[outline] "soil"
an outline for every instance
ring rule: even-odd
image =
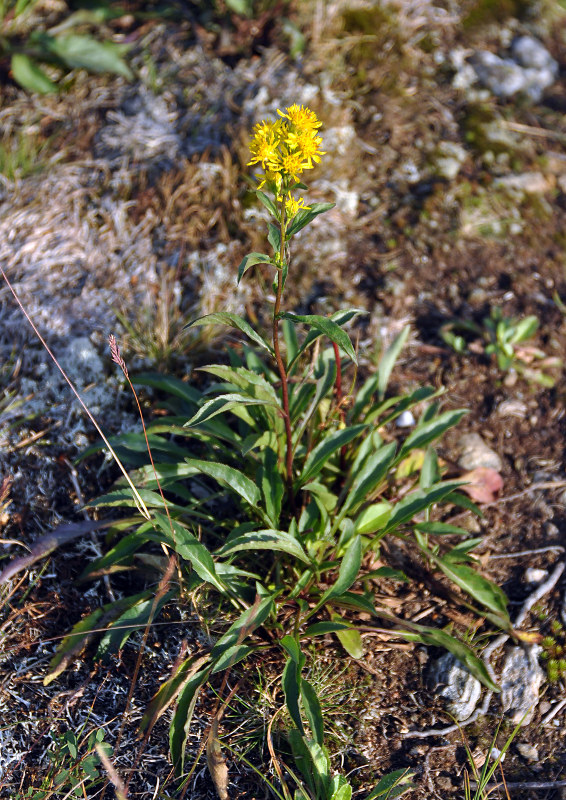
[[[550,571],[563,559],[566,545],[565,388],[560,367],[549,365],[552,387],[498,368],[479,334],[469,334],[466,354],[455,353],[441,336],[441,326],[459,319],[481,325],[495,306],[509,319],[535,315],[541,322],[533,342],[549,358],[562,358],[566,348],[564,231],[566,227],[566,20],[557,3],[507,3],[503,17],[486,2],[416,2],[401,0],[394,6],[315,1],[302,3],[264,3],[255,20],[188,2],[174,18],[136,17],[143,4],[132,3],[132,16],[106,28],[106,36],[128,38],[137,81],[74,72],[57,98],[29,96],[5,78],[0,116],[8,148],[21,136],[36,136],[38,170],[4,175],[1,217],[15,235],[1,254],[19,292],[55,348],[77,333],[78,318],[100,354],[113,307],[125,307],[130,331],[117,325],[130,370],[165,367],[181,376],[222,348],[219,340],[180,338],[185,319],[233,303],[261,325],[264,300],[250,289],[234,295],[231,282],[243,253],[262,249],[263,220],[245,186],[246,130],[276,107],[294,102],[312,103],[328,131],[328,157],[310,182],[315,200],[336,199],[338,208],[297,241],[287,303],[301,313],[324,313],[349,304],[370,312],[356,331],[364,371],[404,325],[410,322],[412,334],[392,377],[390,391],[401,394],[422,385],[444,386],[443,408],[467,408],[469,413],[438,449],[447,463],[457,464],[460,436],[475,431],[501,456],[504,488],[476,524],[482,568],[509,596],[511,617],[533,588],[524,581],[527,566]],[[220,609],[210,609],[205,620],[188,607],[168,607],[145,641],[135,635],[109,663],[94,663],[88,649],[55,682],[43,686],[48,662],[70,626],[111,598],[104,582],[80,583],[80,573],[106,546],[99,534],[65,545],[3,586],[1,618],[0,797],[22,798],[51,777],[55,737],[74,731],[80,739],[101,726],[120,775],[133,769],[128,798],[178,797],[168,758],[168,714],[141,745],[137,731],[144,709],[183,651],[203,648],[225,628]],[[463,739],[481,764],[502,717],[498,704],[462,732],[419,738],[405,734],[445,727],[452,722],[428,683],[429,666],[438,652],[367,633],[363,661],[347,663],[331,637],[318,652],[313,673],[329,715],[334,763],[350,773],[359,798],[387,771],[409,767],[415,775],[411,798],[464,797],[464,773],[469,766]],[[115,476],[99,454],[77,464],[78,495],[71,462],[94,436],[60,398],[22,418],[7,393],[22,397],[42,380],[42,352],[19,326],[19,313],[4,290],[1,315],[5,397],[0,406],[3,443],[0,464],[8,505],[0,503],[2,566],[59,522],[83,519],[79,506],[106,490]],[[241,682],[221,725],[229,760],[230,798],[269,797],[262,773],[277,782],[265,746],[265,729],[280,700],[274,687],[282,664],[266,659],[229,679]],[[455,88],[449,55],[457,48],[500,50],[511,37],[525,33],[539,37],[559,64],[559,77],[536,104],[519,97],[505,101]],[[503,766],[510,798],[558,798],[566,792],[566,710],[544,725],[542,720],[566,692],[564,678],[544,684],[534,718],[516,737]],[[471,632],[476,618],[447,598],[442,586],[419,579],[409,584],[381,580],[375,596],[400,617]],[[95,269],[67,303],[78,280],[46,257],[65,238],[62,229],[35,235],[22,219],[42,191],[64,210],[53,216],[53,225],[64,225],[67,197],[76,196],[78,262],[89,245]],[[528,617],[523,630],[548,635],[566,597],[565,576]],[[197,706],[186,757],[197,756],[216,699],[211,687]],[[97,398],[110,429],[135,426],[133,403]],[[509,144],[497,153],[476,134],[483,113],[509,133]],[[464,158],[452,178],[438,173],[438,146],[445,141],[464,147]],[[173,345],[151,350],[146,341],[156,327],[165,289],[172,312],[165,331]],[[199,800],[217,795],[201,758],[184,795]],[[510,175],[543,176],[538,190],[507,194],[498,181]],[[113,595],[143,590],[143,576],[112,576]],[[146,140],[127,129],[142,106],[150,119]],[[38,273],[32,280],[23,250],[32,242]],[[293,55],[291,29],[304,35],[303,51]],[[496,742],[501,748],[513,729],[504,718]],[[515,745],[533,744],[538,755],[529,762]],[[106,246],[108,275],[95,276]],[[98,378],[111,396],[106,365]],[[80,239],[87,225],[99,239]],[[100,787],[78,796],[100,797]],[[153,395],[143,399],[150,416]]]

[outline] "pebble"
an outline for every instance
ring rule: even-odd
[[[519,753],[526,761],[531,762],[535,762],[539,760],[539,756],[538,751],[536,747],[527,743],[517,743],[516,748]]]
[[[506,189],[521,196],[532,194],[543,194],[548,191],[551,187],[550,183],[541,172],[534,171],[517,174],[508,175],[497,179],[493,182],[494,187]]]
[[[510,417],[525,418],[528,412],[528,408],[526,404],[519,400],[512,399],[501,402],[497,408],[498,415],[502,417]]]
[[[498,472],[501,472],[503,466],[500,458],[483,440],[479,434],[475,433],[472,433],[461,436],[458,443],[460,454],[458,462],[459,466],[463,469],[469,471],[482,467],[491,468]]]
[[[543,582],[548,576],[548,571],[540,568],[529,567],[525,570],[524,577],[524,581],[529,584],[539,584]]]
[[[539,689],[545,678],[545,674],[539,663],[538,658],[542,649],[538,644],[523,648],[516,646],[508,649],[499,683],[501,688],[500,700],[503,710],[507,713],[514,724],[528,725],[532,720],[539,697]]]
[[[491,759],[495,761],[499,760],[501,762],[505,761],[506,753],[504,753],[496,747],[493,747],[490,751],[489,755]]]
[[[531,36],[520,36],[512,43],[510,57],[503,58],[489,51],[481,50],[475,52],[469,60],[479,83],[485,87],[496,96],[502,99],[508,99],[518,94],[526,95],[534,102],[540,101],[545,90],[554,83],[558,73],[558,65],[541,42]]]
[[[402,428],[411,427],[415,425],[415,419],[411,411],[405,409],[399,416],[396,421],[396,426]]]
[[[433,687],[436,693],[446,701],[448,710],[457,721],[462,721],[466,719],[473,713],[481,695],[481,684],[475,677],[471,675],[461,662],[456,659],[451,653],[445,653],[431,665],[428,677],[429,684]]]

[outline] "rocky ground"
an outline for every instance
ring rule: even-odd
[[[246,187],[247,136],[252,124],[295,102],[312,107],[322,120],[325,157],[309,179],[311,199],[337,202],[296,240],[288,302],[301,313],[329,312],[347,304],[370,311],[358,332],[364,369],[408,322],[413,332],[392,381],[399,393],[426,383],[447,388],[444,406],[471,410],[440,448],[443,458],[466,469],[491,468],[504,484],[483,500],[484,520],[465,522],[483,540],[478,550],[485,573],[502,585],[523,630],[549,636],[554,622],[566,624],[565,551],[566,543],[565,394],[560,365],[566,339],[566,122],[566,17],[559,2],[527,0],[398,0],[397,4],[312,0],[263,4],[254,21],[190,2],[178,5],[172,17],[129,14],[108,25],[104,35],[129,43],[135,81],[73,72],[58,96],[31,96],[4,77],[0,113],[0,261],[26,309],[107,431],[136,430],[137,416],[107,353],[106,336],[116,332],[131,371],[160,367],[184,377],[223,341],[181,331],[188,318],[217,309],[237,311],[262,324],[262,300],[245,281],[236,293],[233,276],[243,253],[263,249],[265,216]],[[75,583],[84,566],[105,547],[101,537],[67,545],[1,587],[0,797],[21,797],[49,774],[54,737],[101,727],[112,744],[118,733],[141,640],[133,637],[111,666],[93,665],[88,653],[58,680],[43,687],[45,670],[60,637],[113,587]],[[361,791],[387,770],[410,766],[416,774],[415,798],[462,797],[466,749],[446,710],[464,720],[485,701],[451,665],[437,664],[439,653],[367,638],[365,659],[328,680],[338,656],[330,644],[318,676],[334,725],[336,759],[358,776]],[[106,489],[113,476],[98,456],[74,467],[73,460],[94,438],[92,428],[5,289],[0,290],[1,373],[0,438],[2,567],[58,522],[83,518],[76,508]],[[533,690],[532,710],[503,762],[510,798],[561,798],[566,787],[565,676],[549,679],[539,651],[517,664],[508,642],[494,647],[491,663],[502,682],[512,673]],[[115,766],[122,770],[136,766],[130,797],[172,797],[166,719],[156,727],[139,763],[136,722],[183,646],[198,642],[203,626],[190,611],[175,610],[150,634]],[[407,588],[383,584],[377,590],[398,616],[455,626],[473,635],[474,618],[448,606],[441,593],[416,581]],[[231,742],[259,765],[270,760],[256,745],[270,712],[270,667],[265,665],[265,686],[253,682],[224,720]],[[497,307],[507,319],[536,315],[541,325],[510,371],[502,371],[486,350],[485,321]],[[478,765],[488,752],[503,707],[495,700],[464,731]],[[265,797],[262,781],[234,754],[230,765],[231,797]],[[509,735],[521,702],[507,694],[498,748]],[[196,769],[187,797],[215,796],[204,767]],[[190,746],[197,753],[210,697],[196,715]],[[36,11],[59,20],[65,5],[41,4]],[[462,334],[464,353],[456,353],[446,341],[450,334]],[[477,325],[464,332],[454,322]]]

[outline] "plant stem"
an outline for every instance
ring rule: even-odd
[[[293,461],[292,435],[289,408],[288,385],[288,378],[280,350],[279,341],[278,317],[280,312],[283,286],[283,274],[285,259],[285,236],[286,230],[285,207],[282,202],[281,217],[281,238],[279,258],[280,263],[278,271],[277,288],[273,317],[273,346],[276,360],[281,380],[283,408],[286,437],[286,476],[288,496],[292,512],[294,513],[295,507],[293,488],[293,475],[292,471]]]

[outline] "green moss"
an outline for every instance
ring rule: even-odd
[[[535,4],[534,0],[476,0],[462,21],[462,27],[466,30],[472,30],[482,26],[497,23],[502,23],[511,18],[524,19]]]
[[[380,75],[380,87],[387,89],[397,84],[397,76],[403,64],[403,40],[395,12],[378,4],[369,8],[346,9],[342,14],[342,33],[354,41],[346,50],[345,60],[348,66],[354,69],[355,83],[360,87],[369,81],[372,68],[383,64],[387,66],[387,75]]]

